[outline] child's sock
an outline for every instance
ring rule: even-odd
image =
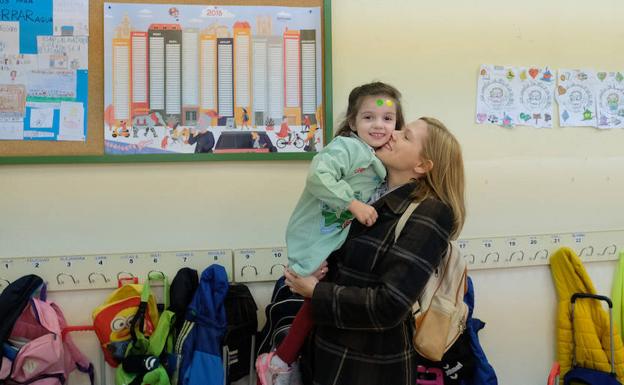
[[[280,369],[288,369],[289,365],[285,362],[276,354],[274,354],[271,359],[270,364],[272,367]]]

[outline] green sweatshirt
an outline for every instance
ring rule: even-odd
[[[290,218],[286,233],[286,240],[288,251],[289,267],[300,275],[307,276],[315,271],[331,252],[339,248],[346,238],[353,216],[347,208],[354,198],[366,203],[386,176],[386,171],[380,160],[376,157],[373,149],[356,135],[349,137],[336,137],[320,152],[314,157],[309,170],[304,190]]]

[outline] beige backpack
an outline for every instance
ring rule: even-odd
[[[422,356],[432,361],[440,361],[445,353],[465,330],[468,308],[463,299],[467,289],[467,269],[465,260],[461,257],[456,247],[449,243],[447,251],[440,264],[430,277],[417,301],[412,308],[415,321],[415,331],[413,337],[414,349]],[[405,224],[419,203],[411,203],[398,221],[395,230],[395,243],[398,238]]]

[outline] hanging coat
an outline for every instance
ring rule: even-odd
[[[227,324],[224,302],[228,289],[228,281],[226,271],[222,266],[213,264],[202,272],[198,288],[186,313],[186,321],[178,338],[182,344],[182,360],[180,368],[181,385],[222,385],[224,381],[221,347]]]
[[[557,293],[558,298],[557,317],[557,359],[561,367],[561,380],[570,369],[572,364],[572,352],[573,342],[571,316],[571,305],[570,301],[572,294],[577,293],[597,294],[595,288],[580,259],[573,250],[565,247],[556,251],[550,258],[551,272]],[[610,338],[609,317],[599,301],[591,300],[580,300],[575,303],[574,335],[576,343],[576,357],[578,366],[607,372],[611,371],[610,360]],[[624,377],[624,352],[622,346],[622,342],[616,327],[614,327],[615,366],[618,379],[622,381]]]
[[[467,279],[468,289],[464,297],[464,301],[468,306],[468,317],[466,322],[467,332],[469,336],[471,350],[474,356],[475,362],[472,377],[461,380],[462,385],[498,385],[497,377],[493,367],[491,366],[479,341],[477,332],[485,326],[485,323],[479,319],[473,318],[474,302],[474,289],[472,280],[468,275]]]
[[[617,269],[614,276],[612,287],[612,293],[611,297],[613,305],[613,319],[614,325],[619,332],[620,330],[620,337],[624,339],[623,330],[624,332],[624,309],[622,306],[622,300],[624,292],[624,252],[621,252],[620,255]]]

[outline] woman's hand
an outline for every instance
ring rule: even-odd
[[[295,293],[299,294],[307,298],[311,298],[314,291],[315,286],[319,281],[316,277],[312,275],[305,277],[301,277],[291,270],[287,269],[284,273],[286,279],[285,280],[286,285],[289,286],[291,291]]]

